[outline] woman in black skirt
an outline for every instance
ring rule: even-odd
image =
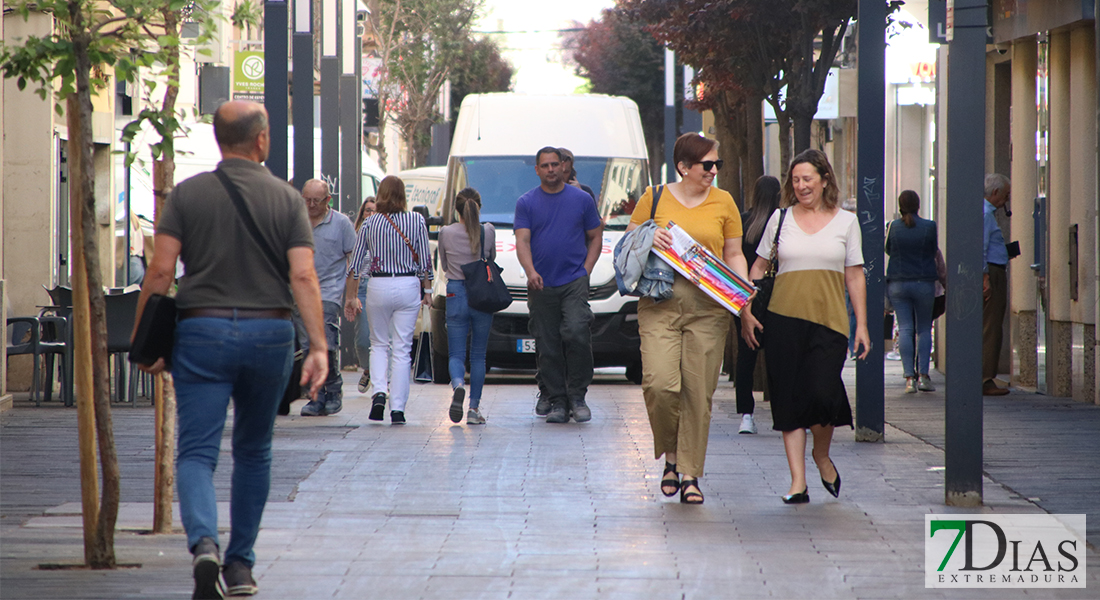
[[[829,455],[834,427],[854,424],[841,373],[848,348],[848,314],[845,303],[845,289],[850,297],[856,319],[854,343],[860,359],[867,357],[870,344],[866,323],[866,282],[862,267],[861,232],[856,215],[839,209],[836,178],[824,153],[810,149],[793,158],[783,190],[782,206],[788,208],[778,240],[778,271],[764,324],[755,319],[749,310],[742,310],[742,336],[751,348],[759,347],[758,332],[763,336],[763,346],[768,356],[767,369],[774,429],[782,431],[792,481],[788,493],[781,498],[788,505],[809,502],[805,468],[806,428],[814,435],[812,453],[825,489],[835,497],[839,495],[841,478]],[[752,279],[760,279],[766,271],[780,216],[778,210],[769,220],[757,250],[758,256],[749,274]]]

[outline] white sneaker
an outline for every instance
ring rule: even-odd
[[[467,425],[485,424],[486,420],[478,408],[470,408],[467,413]]]
[[[918,382],[918,388],[920,391],[931,392],[936,391],[936,389],[928,375],[920,375]]]
[[[885,360],[896,361],[900,361],[901,359],[900,353],[896,351],[891,351],[884,356]]]
[[[917,392],[917,377],[907,377],[906,379],[905,392],[908,394],[913,394]]]
[[[757,434],[757,427],[754,421],[754,418],[752,414],[744,414],[743,413],[739,430],[739,433],[744,434]]]

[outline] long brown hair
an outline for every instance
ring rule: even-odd
[[[358,231],[364,221],[365,221],[366,215],[365,213],[368,203],[375,203],[375,196],[368,196],[363,202],[359,210],[354,226],[355,230]]]
[[[471,252],[479,255],[481,251],[480,215],[481,197],[477,190],[467,187],[456,194],[456,211],[461,215],[469,240]]]
[[[918,194],[912,190],[903,190],[899,196],[898,200],[899,210],[903,221],[908,228],[914,227],[916,223],[916,216],[920,208],[920,199]]]
[[[787,207],[793,206],[796,202],[792,179],[793,167],[803,163],[808,163],[814,167],[824,182],[824,188],[822,196],[823,203],[827,208],[832,209],[837,207],[839,194],[836,177],[827,157],[823,152],[815,149],[808,149],[798,154],[791,162],[783,185],[782,206]]]
[[[745,226],[744,239],[755,246],[759,241],[764,228],[771,214],[778,208],[780,199],[781,185],[777,178],[765,175],[758,178],[754,185],[753,196],[753,203]]]
[[[391,214],[405,212],[407,207],[407,201],[405,191],[405,184],[401,179],[392,175],[388,175],[380,182],[376,198],[376,212],[384,214]]]

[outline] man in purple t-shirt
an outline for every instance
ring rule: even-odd
[[[558,148],[546,147],[536,153],[536,171],[541,185],[522,195],[517,202],[514,220],[517,254],[528,280],[529,328],[536,341],[540,378],[550,402],[547,423],[566,423],[571,416],[578,422],[590,421],[591,413],[585,402],[585,396],[593,375],[590,324],[593,317],[588,301],[589,277],[602,249],[602,224],[591,197],[579,189],[565,184],[560,170],[562,158]]]

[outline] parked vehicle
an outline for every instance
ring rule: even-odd
[[[405,170],[396,174],[405,184],[407,203],[408,207],[425,206],[430,216],[439,216],[442,205],[447,168],[442,166],[434,166]]]
[[[533,368],[535,343],[528,329],[527,280],[516,254],[513,221],[515,205],[519,196],[540,184],[534,168],[536,151],[544,146],[565,147],[574,153],[578,181],[594,189],[599,213],[605,225],[602,253],[590,278],[589,300],[595,317],[592,326],[592,343],[595,366],[627,366],[627,378],[640,383],[641,361],[637,322],[637,300],[618,295],[612,262],[612,248],[623,235],[633,209],[649,182],[646,150],[637,105],[627,98],[593,94],[557,95],[493,94],[469,94],[463,101],[456,124],[446,174],[446,184],[440,216],[444,225],[457,221],[453,205],[456,193],[467,186],[478,190],[482,198],[481,218],[496,226],[497,263],[504,269],[502,274],[516,302],[495,315],[489,341],[487,360],[488,367]],[[445,279],[437,263],[437,274],[432,307],[436,383],[448,382]]]

